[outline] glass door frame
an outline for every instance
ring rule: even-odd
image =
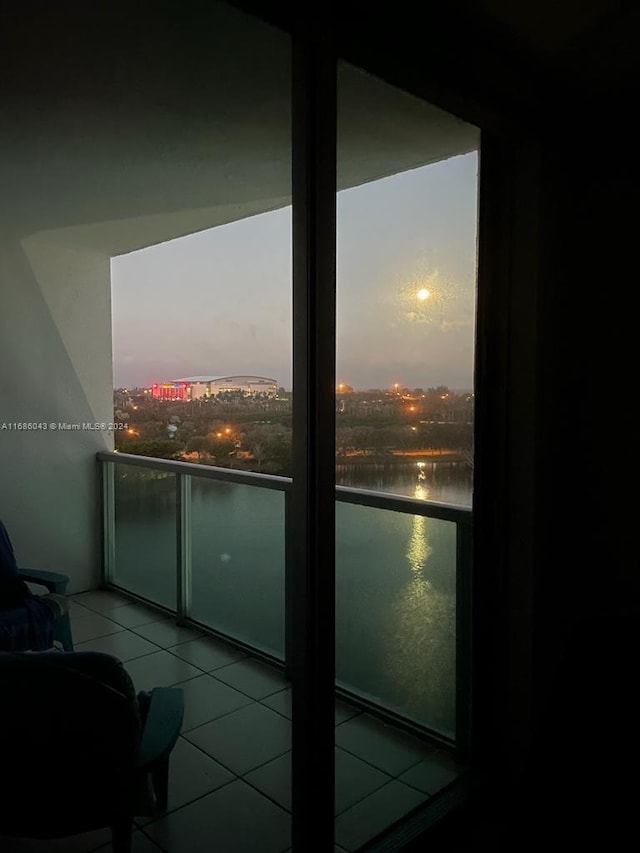
[[[288,675],[292,683],[292,848],[294,852],[313,850],[330,853],[334,850],[335,744],[335,445],[336,332],[337,86],[338,55],[332,46],[305,30],[292,30],[292,147],[293,346],[293,479],[290,512],[292,536],[286,583],[286,656]],[[466,757],[470,754],[472,726],[472,578],[457,578],[456,657],[457,748]],[[457,543],[468,552],[474,550],[470,539]]]
[[[308,32],[293,33],[292,54],[293,385],[293,476],[291,510],[292,531],[290,575],[287,579],[287,657],[292,685],[292,841],[293,851],[334,851],[335,735],[335,424],[336,260],[337,56]]]

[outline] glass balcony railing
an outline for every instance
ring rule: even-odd
[[[280,659],[284,660],[285,532],[285,505],[288,495],[283,486],[281,490],[225,480],[204,480],[193,477],[190,525],[191,543],[191,604],[189,616],[195,620]]]
[[[117,583],[134,593],[174,610],[176,604],[176,518],[177,496],[176,487],[177,475],[172,472],[119,464],[113,470],[114,501],[110,509],[113,513],[116,534],[113,539],[114,555],[113,563],[117,570]]]
[[[468,588],[471,553],[471,509],[353,488],[336,487],[336,670],[338,691],[373,710],[460,745],[466,729],[468,662]],[[184,619],[286,665],[286,584],[296,567],[288,562],[288,522],[291,479],[116,453],[100,453],[105,533],[104,581],[165,608]]]

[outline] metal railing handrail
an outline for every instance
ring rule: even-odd
[[[472,516],[471,508],[453,504],[424,500],[417,498],[353,487],[341,486],[336,485],[336,500],[342,502],[415,515],[421,515],[458,524],[471,524]],[[426,511],[420,511],[423,506]]]
[[[195,476],[206,479],[252,485],[264,488],[284,491],[288,491],[291,486],[291,478],[212,466],[196,463],[173,460],[162,459],[118,452],[101,451],[96,454],[99,461],[103,461],[162,471],[175,474]]]
[[[100,451],[97,455],[98,460],[128,465],[205,479],[253,486],[286,492],[291,490],[292,481],[290,477],[252,472],[188,462],[155,458],[117,452]],[[472,514],[471,508],[458,505],[426,500],[365,489],[336,485],[336,501],[417,515],[463,524],[471,524]]]

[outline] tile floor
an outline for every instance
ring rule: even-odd
[[[276,670],[234,648],[191,629],[177,626],[172,619],[112,592],[92,591],[72,597],[71,617],[75,649],[109,652],[123,661],[137,688],[146,690],[158,685],[180,685],[184,691],[185,713],[182,733],[171,757],[168,812],[161,816],[137,819],[132,853],[188,853],[215,848],[216,853],[286,853],[290,848],[290,807],[291,689],[282,675]],[[351,853],[451,782],[459,772],[450,757],[337,699],[336,706],[336,851]],[[85,853],[111,850],[108,829],[51,842],[18,841],[0,838],[2,853]]]

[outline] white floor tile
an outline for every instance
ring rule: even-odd
[[[79,643],[123,631],[123,627],[117,623],[100,614],[86,610],[87,615],[71,616],[71,628],[74,646]]]
[[[123,662],[127,662],[151,653],[158,651],[158,647],[147,640],[128,631],[122,631],[87,641],[78,643],[74,634],[74,651],[98,651],[113,655]]]
[[[127,628],[135,628],[160,621],[168,621],[170,617],[165,613],[148,608],[143,605],[127,603],[127,605],[117,607],[107,613],[109,618]]]
[[[184,661],[163,650],[129,661],[126,668],[130,675],[137,690],[150,690],[156,686],[172,686],[194,677],[201,676],[203,672]]]
[[[259,661],[250,659],[245,659],[217,670],[213,673],[215,677],[255,699],[260,700],[287,687],[288,683],[284,677],[278,670]]]
[[[153,622],[133,627],[134,632],[163,648],[167,648],[189,640],[193,640],[202,636],[202,632],[176,625],[173,620],[168,619]]]
[[[235,776],[191,743],[180,737],[171,753],[169,771],[168,812],[171,812],[235,780]],[[157,818],[137,818],[137,822],[141,827]]]
[[[213,671],[247,657],[245,653],[226,644],[210,638],[200,638],[169,647],[170,652],[207,672]]]
[[[218,853],[282,853],[290,843],[290,815],[242,781],[237,780],[183,808],[146,826],[145,830],[162,848],[167,853],[184,853],[192,851],[214,851]]]
[[[419,740],[377,720],[368,715],[362,714],[336,727],[336,744],[370,764],[394,777],[407,770],[425,757],[428,748]]]
[[[185,711],[182,731],[186,732],[252,703],[250,698],[207,674],[203,674],[180,684],[184,694]]]
[[[426,800],[425,795],[408,786],[396,781],[392,781],[338,816],[335,825],[335,837],[338,844],[350,851],[356,850],[368,841],[389,828],[404,816]]]
[[[198,746],[234,773],[241,775],[248,772],[288,751],[291,747],[291,723],[283,717],[256,702],[232,713],[185,733],[185,738]]]

